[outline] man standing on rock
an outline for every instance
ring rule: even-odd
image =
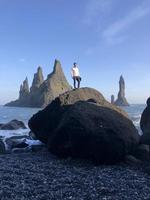
[[[73,63],[73,67],[72,68],[71,73],[74,83],[74,89],[76,89],[76,80],[78,83],[78,88],[80,88],[81,77],[80,76],[79,70],[77,66],[77,63]]]

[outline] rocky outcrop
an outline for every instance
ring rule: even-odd
[[[30,119],[28,124],[31,130],[36,136],[40,140],[45,143],[51,152],[59,156],[64,157],[70,156],[74,157],[90,159],[97,163],[114,163],[124,159],[127,154],[132,152],[139,141],[139,136],[137,131],[130,119],[126,118],[126,113],[117,107],[111,104],[105,100],[102,94],[95,90],[90,88],[80,88],[82,89],[73,90],[69,92],[62,94],[44,109],[40,111],[36,114]]]
[[[46,80],[44,81],[42,70],[42,68],[40,67],[38,67],[37,73],[34,74],[34,78],[29,92],[28,80],[26,79],[23,83],[23,85],[21,85],[19,95],[19,99],[10,103],[6,104],[6,106],[10,106],[29,107],[44,107],[47,105],[60,94],[65,92],[72,89],[71,88],[71,87],[67,81],[62,69],[60,62],[57,60],[55,60],[54,68],[52,73],[48,75]]]
[[[144,110],[141,117],[140,124],[141,129],[143,133],[143,135],[141,137],[141,142],[142,144],[146,144],[150,145],[150,98],[148,98],[147,102],[147,106]]]
[[[118,106],[129,106],[129,105],[125,97],[125,82],[123,76],[121,76],[119,82],[119,90],[118,97],[114,104]]]
[[[13,120],[12,120],[9,122],[5,124],[0,124],[0,130],[13,130],[22,129],[26,129],[26,128],[25,124],[21,121],[15,119]]]

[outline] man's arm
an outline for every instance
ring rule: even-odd
[[[73,79],[74,72],[73,74],[73,67],[71,70],[71,75]]]

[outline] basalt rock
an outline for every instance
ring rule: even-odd
[[[66,78],[63,72],[60,62],[57,60],[55,60],[54,68],[52,73],[48,75],[46,80],[45,81],[43,77],[42,68],[40,67],[38,68],[37,73],[34,74],[32,85],[29,92],[28,80],[27,79],[22,83],[24,84],[20,86],[19,99],[16,100],[6,104],[5,106],[9,106],[28,107],[44,107],[54,100],[60,94],[65,92],[72,89],[71,88],[71,87],[66,79]]]
[[[124,111],[106,101],[102,94],[95,90],[90,88],[82,88],[73,90],[60,95],[50,104],[44,109],[40,111],[36,114],[30,119],[28,124],[31,130],[36,136],[40,140],[46,144],[51,152],[61,157],[65,157],[70,156],[80,158],[84,158],[92,160],[97,163],[114,163],[123,160],[125,156],[129,153],[131,153],[139,142],[139,137],[138,133],[131,120],[129,119]]]
[[[142,144],[146,144],[150,145],[150,98],[148,98],[147,102],[147,106],[144,110],[141,117],[140,124],[141,129],[143,133],[143,135],[141,137],[141,142]]]
[[[35,114],[34,114],[32,118],[30,119],[28,124],[31,130],[35,135],[37,139],[41,140],[42,142],[47,143],[48,141],[48,135],[51,134],[58,125],[62,117],[62,116],[69,106],[79,101],[85,101],[97,104],[97,105],[107,107],[117,111],[126,117],[128,117],[127,113],[118,107],[111,104],[107,101],[105,99],[101,93],[94,89],[90,88],[79,88],[81,89],[77,89],[66,92],[62,94],[50,103],[47,107]],[[67,105],[66,106],[66,107],[63,106]]]
[[[0,126],[0,130],[12,130],[23,129],[27,129],[24,123],[21,121],[15,119],[13,120],[12,120],[9,122],[5,124],[1,124]]]
[[[114,102],[115,105],[120,106],[129,106],[129,104],[126,99],[125,96],[125,82],[123,76],[121,76],[119,82],[119,91],[117,100]]]

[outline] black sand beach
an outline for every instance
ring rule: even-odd
[[[61,160],[53,156],[48,152],[40,152],[36,153],[26,153],[14,154],[0,155],[0,175],[1,179],[0,184],[0,200],[11,200],[9,199],[17,200],[37,200],[57,200],[61,199],[66,200],[72,199],[73,200],[94,200],[98,199],[109,200],[133,199],[132,200],[150,199],[150,167],[147,163],[139,164],[135,166],[129,166],[126,164],[121,164],[110,166],[94,166],[92,163],[80,160],[67,159]]]

